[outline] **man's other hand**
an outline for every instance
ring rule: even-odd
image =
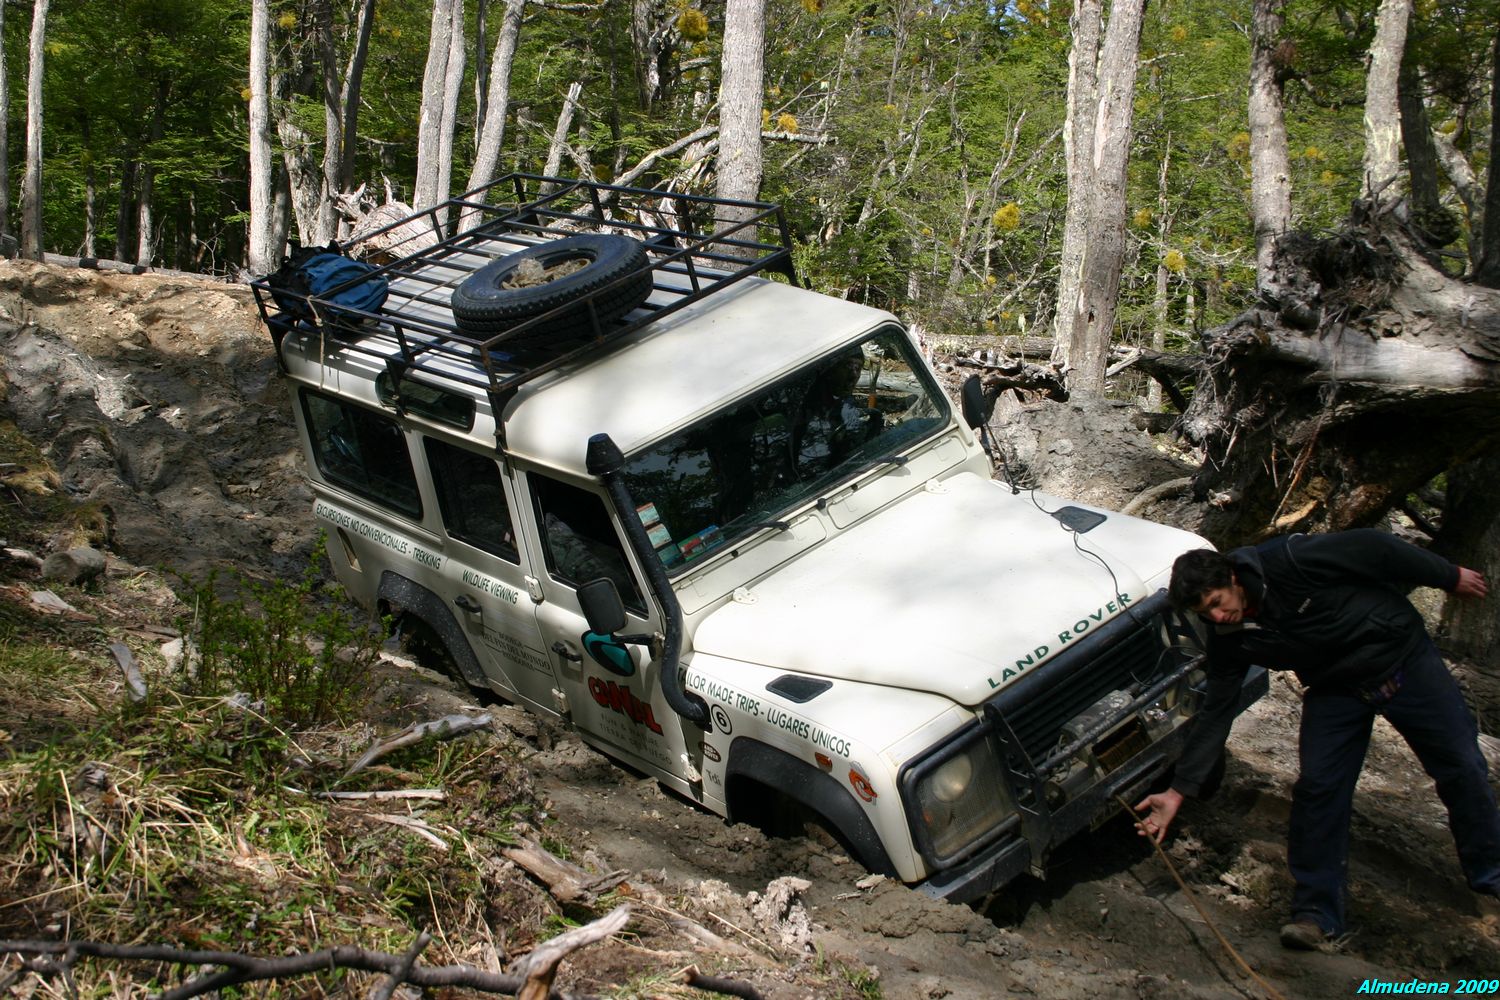
[[[1453,589],[1452,593],[1461,597],[1484,598],[1488,592],[1488,585],[1484,575],[1475,570],[1460,566],[1458,570],[1459,575],[1457,583]]]
[[[1138,812],[1150,811],[1136,822],[1140,835],[1150,837],[1158,844],[1162,842],[1185,797],[1173,788],[1166,791],[1148,796],[1133,807]]]

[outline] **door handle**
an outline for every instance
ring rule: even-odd
[[[481,606],[473,599],[467,595],[462,594],[454,599],[454,604],[465,612],[472,614],[478,614],[481,610]]]
[[[553,652],[569,662],[581,662],[582,655],[573,651],[569,645],[560,640],[554,642],[550,647]]]

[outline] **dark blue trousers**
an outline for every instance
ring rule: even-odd
[[[1427,640],[1402,668],[1399,689],[1385,698],[1333,692],[1308,692],[1304,697],[1299,744],[1301,772],[1293,790],[1287,860],[1295,883],[1292,911],[1294,920],[1312,920],[1333,936],[1345,932],[1345,890],[1353,796],[1377,713],[1386,717],[1414,751],[1446,807],[1461,866],[1471,889],[1500,895],[1500,817],[1484,757],[1478,748],[1476,723],[1435,647]]]

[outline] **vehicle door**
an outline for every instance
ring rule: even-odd
[[[554,695],[558,680],[540,634],[531,595],[533,574],[525,548],[517,543],[511,480],[496,457],[435,436],[421,435],[422,447],[438,502],[444,538],[444,564],[439,575],[442,596],[469,639],[469,643],[494,688],[544,715],[555,716],[559,713]]]
[[[684,745],[682,725],[661,696],[657,669],[647,646],[631,644],[609,656],[595,644],[586,647],[584,639],[590,632],[577,600],[577,587],[601,576],[613,581],[626,610],[627,623],[621,635],[654,633],[661,628],[632,559],[601,494],[530,469],[524,473],[530,501],[526,514],[532,519],[537,543],[543,598],[536,608],[538,623],[561,682],[574,725],[596,742],[647,770],[676,776]]]

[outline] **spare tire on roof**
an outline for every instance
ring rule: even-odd
[[[451,306],[457,326],[466,333],[494,336],[576,300],[578,307],[565,310],[497,347],[532,350],[574,336],[590,336],[595,330],[590,308],[601,328],[642,303],[652,291],[652,271],[643,243],[625,236],[583,233],[534,246],[492,261],[463,281],[452,293]]]

